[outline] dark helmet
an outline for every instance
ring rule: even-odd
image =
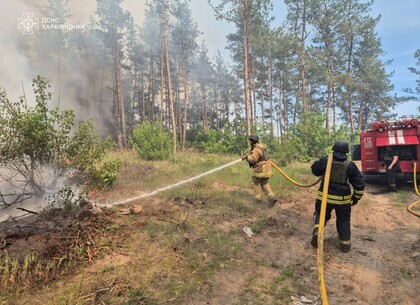
[[[252,142],[258,142],[259,140],[259,136],[257,135],[252,134],[248,136],[248,139]]]
[[[334,152],[338,152],[347,153],[349,152],[349,144],[347,142],[343,141],[338,141],[333,145],[332,149]]]

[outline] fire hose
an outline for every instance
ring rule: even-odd
[[[319,282],[320,294],[323,305],[328,305],[328,301],[326,292],[324,276],[323,267],[323,251],[324,229],[325,224],[326,204],[328,193],[328,188],[330,177],[331,168],[332,162],[332,154],[329,154],[328,157],[327,165],[324,184],[323,189],[323,196],[321,206],[319,227],[318,236],[317,261],[318,278]],[[313,183],[306,185],[297,182],[285,174],[277,165],[272,162],[272,166],[281,174],[288,180],[294,184],[301,187],[310,187],[315,185],[321,181],[325,177],[321,177]],[[417,183],[417,176],[416,163],[414,163],[414,184],[415,190],[418,196],[420,196],[420,194]],[[419,217],[420,217],[420,213],[413,211],[414,206],[420,203],[420,200],[409,205],[407,209],[409,212]]]
[[[318,233],[317,261],[318,279],[319,280],[320,296],[322,301],[322,305],[328,305],[328,301],[327,296],[325,285],[323,267],[323,248],[324,234],[325,218],[327,202],[328,192],[332,162],[333,158],[331,152],[328,156],[327,165],[326,169],[325,176],[321,176],[317,181],[308,185],[305,185],[297,182],[288,176],[275,164],[271,162],[272,166],[284,176],[288,180],[294,184],[301,187],[310,187],[315,185],[321,181],[324,177],[323,195],[321,205],[320,217]]]
[[[319,179],[312,183],[307,185],[302,184],[296,181],[291,178],[280,169],[277,165],[272,162],[271,161],[272,166],[278,171],[288,180],[292,183],[298,186],[303,187],[310,187],[315,185],[319,183],[323,178],[322,175]]]
[[[321,206],[319,226],[318,233],[318,238],[317,259],[318,275],[320,291],[321,300],[323,305],[328,305],[328,303],[325,285],[323,269],[323,246],[324,234],[325,218],[327,202],[328,192],[333,155],[329,153],[328,157],[326,170],[324,179],[323,194]]]
[[[414,184],[415,190],[418,196],[420,196],[420,195],[417,184],[417,178],[416,162],[414,162],[414,172],[413,170],[414,176]],[[411,213],[419,217],[420,217],[420,213],[413,211],[413,207],[418,204],[420,203],[420,201],[416,201],[408,206],[407,210]]]

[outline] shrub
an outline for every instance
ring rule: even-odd
[[[93,125],[91,121],[80,123],[79,127],[73,134],[74,120],[74,114],[72,110],[60,111],[56,109],[48,110],[48,104],[51,100],[52,94],[49,90],[50,84],[39,75],[33,82],[33,86],[36,99],[34,107],[29,107],[23,99],[14,103],[8,100],[7,95],[5,91],[0,92],[0,164],[8,170],[8,175],[2,178],[9,184],[5,187],[10,191],[9,195],[0,193],[0,203],[7,205],[22,201],[34,195],[43,193],[46,188],[54,187],[51,185],[46,185],[44,180],[48,176],[53,184],[60,177],[64,175],[69,168],[76,169],[80,175],[90,178],[94,177],[97,166],[101,161],[109,144],[109,140],[105,142],[100,140],[98,136],[93,132]]]
[[[161,126],[160,122],[153,124],[148,121],[143,121],[140,125],[135,127],[133,131],[132,137],[130,139],[131,144],[141,157],[147,160],[161,160],[169,158],[172,154],[173,143],[172,142],[172,134]]]
[[[247,149],[247,144],[246,135],[241,134],[239,135],[233,133],[229,125],[228,127],[221,129],[210,129],[205,132],[204,128],[200,125],[190,130],[188,135],[190,140],[190,144],[202,152],[208,153],[229,154],[236,154]]]
[[[122,162],[119,158],[114,160],[106,162],[92,173],[92,185],[100,188],[105,189],[110,187],[115,183],[119,169],[122,167]]]

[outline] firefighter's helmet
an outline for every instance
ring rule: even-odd
[[[258,142],[259,140],[259,136],[254,134],[252,134],[248,136],[248,139],[252,142]]]
[[[349,151],[349,144],[347,142],[343,141],[336,141],[332,148],[333,151],[336,152],[348,153]]]

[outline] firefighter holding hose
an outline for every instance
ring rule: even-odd
[[[248,140],[251,147],[251,151],[245,156],[241,159],[248,161],[249,165],[253,172],[251,185],[253,190],[255,194],[255,198],[257,202],[262,202],[262,191],[266,194],[269,200],[270,205],[274,206],[277,201],[273,192],[269,184],[269,179],[272,175],[271,157],[267,151],[266,147],[260,143],[258,135],[249,135]]]
[[[361,173],[354,162],[347,159],[347,154],[349,151],[349,146],[347,142],[343,141],[337,141],[333,146],[333,159],[331,169],[326,208],[325,225],[331,217],[332,210],[335,210],[336,218],[336,226],[339,237],[339,246],[341,251],[345,253],[350,251],[351,247],[351,231],[350,227],[351,211],[351,207],[357,204],[363,195],[365,184]],[[318,230],[319,224],[324,181],[323,181],[319,188],[315,204],[314,223],[314,227],[311,244],[315,249],[318,245]],[[318,177],[326,174],[327,160],[327,155],[312,164],[311,169],[313,174]],[[350,186],[350,185],[353,187],[353,194]]]

